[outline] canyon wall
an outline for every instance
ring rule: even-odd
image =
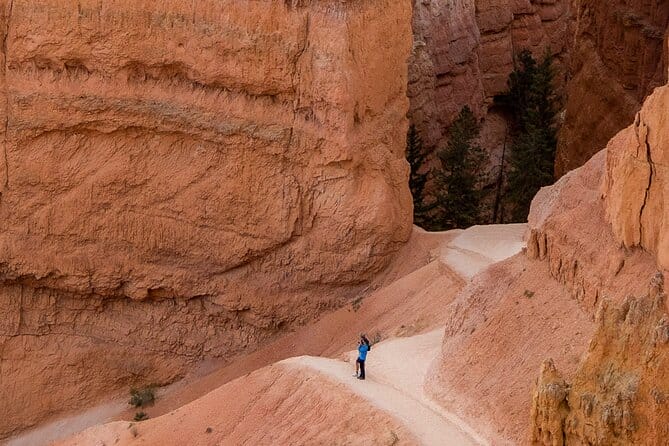
[[[657,87],[665,84],[667,79],[667,52],[664,43],[669,27],[669,4],[661,0],[619,0],[603,2],[596,0],[572,0],[573,34],[568,67],[569,78],[567,90],[564,120],[559,136],[559,143],[556,161],[556,174],[559,176],[583,164],[593,155],[604,148],[610,139],[619,131],[629,125],[646,97]]]
[[[561,72],[566,57],[569,22],[569,0],[538,1],[519,0],[415,0],[414,5],[414,47],[410,65],[409,95],[411,99],[410,119],[419,131],[428,150],[433,150],[443,145],[449,127],[464,105],[468,105],[483,121],[483,136],[491,150],[502,147],[506,132],[504,119],[493,107],[493,96],[506,92],[508,76],[514,69],[514,55],[526,48],[532,50],[538,58],[548,51],[556,57],[556,69]]]
[[[411,233],[411,200],[403,151],[407,122],[407,60],[411,47],[410,3],[392,0],[352,1],[132,1],[6,0],[1,2],[0,115],[2,142],[0,161],[0,396],[0,436],[35,423],[57,410],[69,410],[91,402],[99,395],[148,380],[163,383],[177,378],[195,361],[209,357],[227,357],[344,300],[385,267]]]
[[[506,91],[508,78],[513,69],[513,56],[527,47],[539,58],[548,50],[555,57],[556,87],[563,100],[564,109],[559,124],[561,128],[555,168],[558,177],[580,166],[602,149],[615,134],[630,123],[644,100],[654,89],[666,82],[667,55],[663,40],[669,27],[669,4],[661,1],[617,0],[611,3],[592,0],[416,0],[414,8],[414,46],[410,67],[409,95],[411,99],[410,119],[417,127],[429,152],[444,145],[449,127],[463,106],[468,105],[483,122],[482,143],[495,155],[504,143],[506,130],[505,117],[493,104],[494,96]]]

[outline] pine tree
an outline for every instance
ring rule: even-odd
[[[424,228],[429,225],[429,219],[428,214],[431,207],[426,203],[425,188],[430,172],[425,170],[424,166],[427,159],[427,155],[423,147],[422,141],[414,125],[412,123],[407,134],[407,143],[406,156],[411,168],[410,177],[410,189],[413,197],[414,205],[414,223]]]
[[[487,153],[474,143],[480,132],[480,127],[472,111],[466,105],[450,128],[450,137],[447,146],[438,153],[440,168],[436,176],[436,183],[438,190],[436,196],[435,222],[434,229],[443,230],[468,227],[481,222],[481,200],[483,196],[483,186],[485,182],[485,169],[487,165]]]
[[[548,53],[538,65],[529,51],[525,50],[517,57],[518,67],[509,77],[509,93],[501,97],[499,102],[507,107],[512,117],[512,131],[514,141],[511,148],[507,189],[504,200],[512,210],[512,221],[525,221],[533,198],[540,188],[551,184],[554,180],[554,167],[557,138],[555,126],[556,110],[553,84],[554,76],[551,57]]]
[[[546,129],[537,127],[533,124],[528,124],[525,132],[519,134],[512,147],[509,161],[511,166],[508,181],[508,192],[507,196],[513,205],[511,217],[513,221],[526,221],[529,213],[531,202],[539,189],[553,182],[553,164],[554,156],[547,156],[555,149],[549,142],[551,138]]]

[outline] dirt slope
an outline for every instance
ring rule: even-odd
[[[288,359],[239,378],[185,406],[155,419],[140,423],[117,422],[91,429],[57,445],[71,446],[102,442],[121,445],[140,444],[179,445],[186,441],[196,444],[301,444],[416,444],[454,446],[472,446],[483,443],[466,424],[437,406],[424,393],[423,384],[431,363],[439,353],[444,331],[439,329],[426,334],[387,341],[374,346],[367,379],[364,383],[351,376],[353,362],[309,356]]]
[[[368,407],[360,407],[360,412],[378,411],[377,417],[390,416],[398,428],[393,430],[401,440],[414,444],[449,444],[456,445],[485,444],[484,440],[461,420],[432,401],[422,388],[432,363],[439,354],[443,336],[444,310],[466,283],[466,278],[454,272],[448,260],[441,256],[445,248],[452,245],[455,253],[461,244],[476,250],[481,240],[497,235],[498,247],[507,245],[507,256],[517,252],[525,229],[521,226],[512,229],[491,227],[433,235],[416,230],[414,241],[423,244],[435,259],[427,265],[403,276],[356,305],[357,309],[347,308],[328,315],[313,325],[286,337],[268,348],[251,355],[202,379],[187,384],[148,410],[153,419],[140,424],[142,441],[170,443],[172,437],[164,435],[165,428],[194,435],[204,428],[198,413],[217,412],[217,417],[234,419],[236,408],[210,407],[210,393],[198,399],[193,398],[215,383],[221,386],[213,392],[225,392],[229,386],[245,387],[247,393],[260,392],[258,399],[266,410],[271,410],[278,401],[265,401],[265,388],[256,386],[254,377],[278,372],[277,385],[272,386],[275,392],[283,392],[286,405],[294,404],[291,396],[302,391],[295,388],[293,378],[285,375],[308,373],[312,382],[333,382],[365,401]],[[292,428],[275,432],[268,422],[252,427],[252,422],[245,417],[237,433],[226,431],[224,427],[228,421],[220,421],[222,431],[217,441],[226,442],[266,441],[270,444],[278,439],[317,444],[325,442],[324,437],[314,436],[284,437],[295,433]],[[361,383],[350,376],[353,368],[346,351],[354,344],[357,333],[369,328],[368,333],[391,339],[375,346],[370,357],[368,381]],[[325,384],[310,397],[322,403],[315,403],[322,417],[337,419],[336,424],[355,415],[355,411],[342,411],[333,400],[340,398],[328,394],[333,388]],[[102,438],[123,441],[134,441],[126,432],[128,424],[113,424],[94,428],[62,444],[71,445]],[[284,355],[301,355],[310,350],[340,360],[304,356],[266,366]],[[283,414],[287,424],[300,423],[302,413],[300,407]],[[361,436],[345,439],[343,444],[370,444]],[[374,430],[375,442],[384,443],[385,430]],[[503,249],[498,249],[487,258],[488,264],[493,262],[492,257],[503,257]],[[243,374],[262,366],[266,367],[248,375]],[[349,431],[357,429],[355,422],[351,420]],[[181,407],[184,400],[190,399],[191,403]],[[468,258],[464,253],[459,260],[463,262]]]

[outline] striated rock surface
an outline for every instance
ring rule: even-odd
[[[644,100],[655,88],[666,83],[668,59],[664,42],[669,28],[669,3],[662,0],[617,0],[604,2],[596,0],[583,0],[572,3],[573,29],[573,42],[570,52],[568,70],[570,78],[566,92],[567,99],[564,122],[560,132],[556,163],[556,174],[560,176],[584,163],[593,155],[605,147],[609,140],[619,131],[631,123]]]
[[[665,270],[669,268],[669,167],[669,87],[661,87],[647,100],[633,125],[623,131],[610,142],[608,149],[606,176],[603,187],[607,208],[607,215],[618,241],[628,248],[639,246],[652,253],[656,256],[659,266]]]
[[[55,410],[70,410],[104,393],[146,378],[160,383],[175,379],[193,361],[249,348],[287,326],[304,321],[357,291],[356,287],[382,270],[411,232],[411,206],[404,149],[408,105],[406,60],[411,46],[410,3],[391,1],[231,1],[165,2],[44,0],[22,2],[0,1],[3,48],[0,67],[2,141],[0,163],[0,399],[2,406],[0,436],[34,423]]]
[[[415,0],[414,5],[414,47],[410,65],[409,95],[411,99],[410,119],[419,130],[428,149],[434,149],[443,143],[450,125],[463,106],[467,105],[481,118],[485,118],[483,133],[488,136],[491,150],[496,145],[502,146],[505,136],[505,125],[495,110],[491,109],[494,96],[506,91],[508,76],[513,71],[514,55],[527,47],[539,57],[548,50],[557,57],[560,71],[566,54],[569,22],[569,2],[565,0],[540,1],[526,0]]]
[[[534,445],[556,446],[589,444],[594,445],[625,445],[629,444],[664,445],[669,435],[669,428],[666,421],[669,416],[669,372],[669,319],[661,274],[657,274],[651,281],[650,292],[640,299],[630,297],[621,305],[614,305],[607,301],[602,302],[597,318],[597,327],[584,360],[570,384],[564,381],[550,360],[544,364],[534,395],[531,440]]]

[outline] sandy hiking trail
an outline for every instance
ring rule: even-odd
[[[346,385],[350,391],[370,402],[375,407],[391,415],[396,419],[424,445],[464,446],[488,444],[462,421],[433,402],[424,391],[424,383],[431,364],[439,355],[444,331],[440,329],[423,335],[387,341],[374,346],[368,357],[367,364],[367,376],[365,381],[360,381],[352,376],[355,352],[351,352],[351,361],[347,362],[319,357],[305,356],[286,360],[281,363],[294,367],[308,367]]]
[[[505,225],[474,226],[462,232],[451,241],[442,245],[441,252],[441,260],[465,279],[470,279],[477,274],[492,264],[506,259],[520,252],[525,245],[523,238],[527,228],[527,224],[508,224]]]

